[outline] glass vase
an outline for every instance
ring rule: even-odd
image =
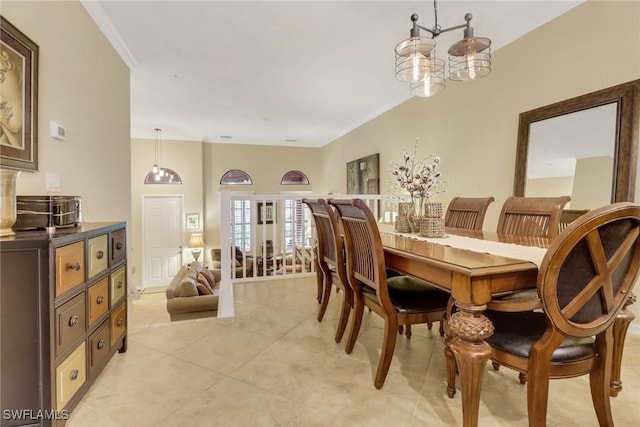
[[[18,176],[20,171],[1,169],[0,172],[0,237],[5,236],[11,236],[16,233],[11,229],[15,223],[17,218],[16,203],[16,185]]]

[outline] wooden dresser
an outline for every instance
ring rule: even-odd
[[[14,237],[0,238],[0,411],[0,427],[25,425],[52,426],[64,424],[69,414],[116,351],[126,352],[127,316],[126,223],[85,223],[76,228],[58,228],[53,236],[41,231],[18,232]]]

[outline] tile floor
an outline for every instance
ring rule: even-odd
[[[461,406],[459,393],[454,399],[448,399],[445,392],[443,346],[436,327],[430,332],[425,326],[414,326],[411,341],[399,335],[391,369],[382,390],[374,389],[373,378],[381,345],[383,324],[375,314],[368,313],[355,349],[351,355],[344,354],[343,345],[333,341],[341,295],[333,293],[325,319],[320,323],[316,321],[315,278],[307,278],[235,284],[236,317],[224,319],[215,318],[170,322],[164,306],[164,293],[143,294],[141,299],[132,301],[128,351],[113,358],[71,415],[68,427],[219,426],[461,426]],[[527,426],[526,389],[518,383],[517,374],[505,368],[495,371],[488,364],[483,384],[479,426]],[[587,376],[575,379],[551,381],[548,426],[598,426],[591,403]],[[640,393],[640,334],[632,332],[628,337],[623,362],[623,391],[612,403],[614,419],[618,427],[638,425]]]

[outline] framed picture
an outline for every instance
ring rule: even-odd
[[[258,202],[258,224],[273,224],[275,220],[275,207],[273,202],[266,202],[262,203]]]
[[[366,157],[348,162],[347,165],[347,194],[379,194],[379,154],[377,153]]]
[[[37,93],[38,71],[38,46],[4,18],[0,15],[0,73],[2,77],[0,81],[0,92],[2,96],[2,102],[0,106],[0,165],[7,168],[38,171],[37,122]]]
[[[200,228],[199,213],[189,213],[187,214],[186,215],[186,229],[189,230],[199,230]]]

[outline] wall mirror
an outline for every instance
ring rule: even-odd
[[[571,209],[592,209],[612,202],[625,201],[634,201],[640,121],[640,79],[525,112],[520,114],[514,188],[514,196],[549,196],[568,195],[572,196]]]

